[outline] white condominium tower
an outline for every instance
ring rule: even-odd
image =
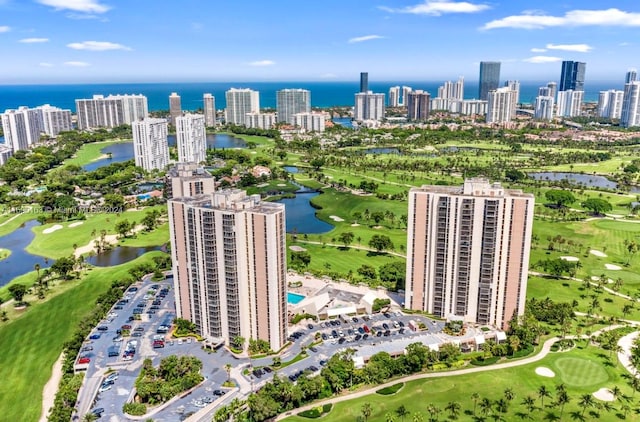
[[[625,84],[625,89],[621,117],[621,125],[624,127],[633,127],[640,126],[640,81],[634,81],[629,83]]]
[[[451,81],[446,81],[443,85],[438,88],[438,98],[445,99],[464,100],[464,78],[460,77],[455,83]]]
[[[313,112],[309,113],[298,113],[293,115],[294,121],[294,125],[306,131],[311,132],[324,132],[325,128],[325,115],[322,113],[316,113]]]
[[[583,101],[584,91],[579,91],[568,90],[564,91],[559,91],[557,95],[557,117],[571,117],[580,116],[582,103]]]
[[[486,120],[487,123],[502,123],[509,122],[515,115],[514,99],[516,95],[515,91],[508,87],[504,87],[493,90],[488,93],[488,102]]]
[[[232,88],[225,93],[226,99],[225,119],[227,124],[240,125],[244,125],[247,113],[259,113],[259,92],[248,89],[240,89]]]
[[[544,96],[540,95],[536,97],[534,109],[534,118],[536,119],[549,121],[553,119],[554,115],[554,106],[555,102],[554,97],[550,96]]]
[[[279,123],[285,123],[293,125],[294,123],[293,115],[299,113],[309,113],[311,110],[311,106],[310,91],[303,89],[283,89],[276,92],[276,103],[277,119]]]
[[[273,128],[277,122],[276,113],[247,113],[245,119],[245,126],[249,128],[255,128],[268,130]]]
[[[169,158],[167,137],[168,127],[166,119],[150,118],[134,122],[132,124],[135,164],[147,171],[158,170],[164,170],[168,164]]]
[[[284,205],[272,202],[261,202],[259,195],[248,196],[242,190],[225,190],[201,195],[173,199],[168,202],[171,246],[177,316],[194,322],[199,334],[208,339],[220,339],[229,345],[237,336],[247,339],[260,339],[268,342],[272,350],[278,350],[286,343],[287,315],[286,286],[285,213]]]
[[[207,147],[206,140],[205,116],[197,114],[187,114],[177,117],[175,121],[176,131],[176,141],[178,152],[178,162],[190,162],[201,163],[206,161],[206,151]]]
[[[60,132],[73,130],[71,114],[70,110],[65,110],[45,104],[34,109],[38,115],[38,118],[42,125],[40,129],[50,137],[56,137]]]
[[[21,107],[17,110],[8,109],[1,116],[1,121],[5,139],[5,144],[11,146],[14,152],[27,149],[39,141],[40,135],[42,128],[42,123],[38,118],[38,113],[34,110],[27,107]]]
[[[606,91],[600,91],[597,109],[597,116],[599,117],[613,119],[620,119],[622,110],[624,91],[618,90],[610,90]]]
[[[148,109],[147,98],[142,95],[110,95],[106,97],[99,95],[95,95],[90,99],[75,99],[78,128],[82,130],[86,129],[103,128],[111,128],[126,124],[131,124],[135,121],[148,117]]]
[[[389,89],[388,100],[388,107],[399,107],[401,103],[400,100],[401,93],[400,90],[400,86],[394,86]]]
[[[457,317],[471,323],[488,324],[505,329],[513,316],[523,314],[525,305],[530,244],[534,209],[534,196],[518,190],[505,189],[498,183],[490,184],[487,179],[474,178],[465,180],[463,187],[425,186],[410,189],[409,206],[405,306],[410,309],[424,311],[442,318]]]
[[[362,121],[369,120],[380,121],[384,119],[385,115],[385,95],[380,93],[373,93],[369,90],[368,92],[355,94],[355,98],[354,119],[357,121]]]
[[[203,108],[205,120],[206,127],[212,127],[216,125],[216,114],[215,97],[209,93],[205,93],[203,96]]]

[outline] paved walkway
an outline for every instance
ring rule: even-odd
[[[631,362],[630,355],[631,357],[631,350],[633,346],[634,340],[640,335],[640,331],[636,331],[623,337],[618,341],[618,345],[621,347],[621,351],[618,352],[618,358],[620,362],[626,370],[634,376],[638,377],[638,372]]]
[[[552,345],[562,339],[559,337],[554,337],[545,341],[540,352],[536,355],[519,360],[506,362],[488,366],[468,368],[445,372],[421,373],[397,379],[388,383],[372,386],[366,389],[357,392],[312,403],[287,412],[277,416],[275,421],[282,420],[297,413],[330,403],[333,404],[365,396],[371,394],[380,389],[394,385],[400,382],[407,382],[415,380],[433,378],[449,377],[473,373],[483,372],[515,367],[525,365],[539,361],[546,357],[550,351]],[[599,333],[620,327],[619,325],[602,328],[591,335],[597,336]],[[585,336],[566,336],[567,339],[584,338],[588,338]]]

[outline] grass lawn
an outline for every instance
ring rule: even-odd
[[[622,376],[623,371],[615,359],[610,361],[607,353],[592,346],[586,349],[576,348],[568,352],[551,353],[541,361],[520,367],[493,370],[485,372],[447,377],[439,377],[408,382],[397,394],[386,396],[374,393],[363,397],[335,404],[330,413],[321,419],[326,422],[355,421],[360,414],[363,403],[370,403],[373,412],[367,420],[371,422],[386,422],[386,414],[392,414],[397,422],[401,420],[394,413],[403,404],[411,414],[404,420],[410,421],[415,413],[421,413],[425,422],[430,417],[427,408],[431,403],[440,409],[439,421],[448,420],[449,413],[444,410],[449,402],[455,401],[462,405],[459,420],[472,422],[474,405],[471,395],[475,392],[480,395],[476,412],[478,416],[482,415],[480,403],[484,397],[494,402],[504,397],[503,392],[510,387],[516,395],[505,413],[500,413],[502,421],[528,420],[558,420],[561,408],[552,406],[555,394],[555,386],[564,382],[571,401],[565,406],[563,420],[578,420],[584,409],[579,405],[580,395],[593,393],[601,388],[612,388],[617,385],[625,395],[632,396],[632,391]],[[610,421],[619,420],[620,402],[613,402],[614,411],[610,412],[588,408],[584,411],[584,420],[597,420]],[[535,398],[536,409],[529,415],[527,408],[521,404],[526,395]],[[541,377],[534,372],[539,366],[547,367],[555,373],[555,378]],[[539,388],[544,385],[553,397],[545,399],[543,410],[537,393]],[[310,421],[304,417],[294,416],[284,420],[294,422]],[[630,413],[627,417],[634,421],[637,416]],[[485,420],[494,420],[488,413]]]
[[[17,229],[23,224],[30,220],[36,218],[38,214],[34,212],[25,212],[18,214],[2,214],[0,217],[0,236],[4,236],[12,232]]]
[[[0,261],[1,261],[9,257],[11,253],[11,250],[6,249],[2,248],[0,248]]]
[[[109,141],[90,143],[84,144],[76,153],[73,157],[68,159],[63,162],[63,165],[72,165],[83,166],[99,159],[104,155],[101,150],[109,146],[116,144],[131,142],[131,140],[119,140],[115,141]]]
[[[57,258],[68,256],[72,254],[74,250],[73,244],[79,247],[87,245],[91,241],[100,236],[101,230],[106,230],[108,234],[115,234],[115,226],[117,222],[127,219],[131,222],[134,221],[139,222],[151,208],[146,208],[141,210],[135,210],[117,214],[110,213],[92,214],[87,214],[86,220],[81,220],[83,224],[73,227],[68,227],[75,222],[52,223],[41,226],[34,227],[33,229],[36,235],[33,241],[26,248],[30,253],[46,257]],[[64,228],[45,234],[44,230],[55,226],[60,224]],[[166,206],[159,206],[155,207],[162,212],[166,210]],[[141,246],[140,244],[136,245],[131,242],[130,246]],[[144,239],[144,235],[139,235],[140,239]],[[145,245],[153,245],[151,242]]]
[[[0,325],[0,397],[0,411],[1,419],[9,421],[35,421],[40,417],[42,398],[42,391],[51,374],[51,367],[60,354],[64,343],[75,329],[77,325],[93,308],[96,298],[108,289],[112,280],[128,276],[128,270],[138,264],[151,261],[153,256],[161,255],[155,251],[120,266],[94,269],[72,288],[41,303],[34,303],[22,317]]]
[[[119,240],[118,245],[134,247],[141,247],[161,245],[169,242],[169,222],[158,225],[152,232],[140,231],[133,237]]]

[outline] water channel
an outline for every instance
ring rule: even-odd
[[[294,198],[285,198],[276,202],[285,204],[286,230],[288,233],[313,234],[324,233],[333,230],[334,226],[317,218],[315,214],[317,210],[310,205],[310,200],[320,194],[313,191],[307,192],[299,191]]]
[[[528,176],[536,180],[547,181],[562,181],[564,180],[571,184],[591,188],[599,188],[615,190],[619,185],[615,182],[610,180],[603,176],[578,173],[562,172],[533,172],[528,174]],[[630,192],[633,193],[640,193],[640,187],[631,187]]]

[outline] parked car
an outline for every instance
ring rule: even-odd
[[[89,336],[89,339],[94,340],[100,339],[101,335],[98,333],[94,333]]]
[[[105,409],[103,408],[96,408],[90,411],[91,414],[97,416],[99,419],[105,411]]]
[[[83,357],[78,360],[78,364],[86,364],[90,363],[90,358],[88,357]]]
[[[108,330],[108,326],[107,326],[101,325],[103,326],[98,326],[97,329],[99,331],[106,331]]]
[[[117,372],[112,372],[105,377],[105,381],[114,381],[118,379],[119,375],[119,373]]]
[[[311,330],[312,329],[314,328],[313,324],[309,324],[308,323],[307,328]]]
[[[93,347],[91,346],[86,346],[81,349],[82,352],[91,351],[93,350]]]
[[[318,350],[316,347],[312,346],[308,348],[310,349],[309,350],[313,352],[317,352]]]

